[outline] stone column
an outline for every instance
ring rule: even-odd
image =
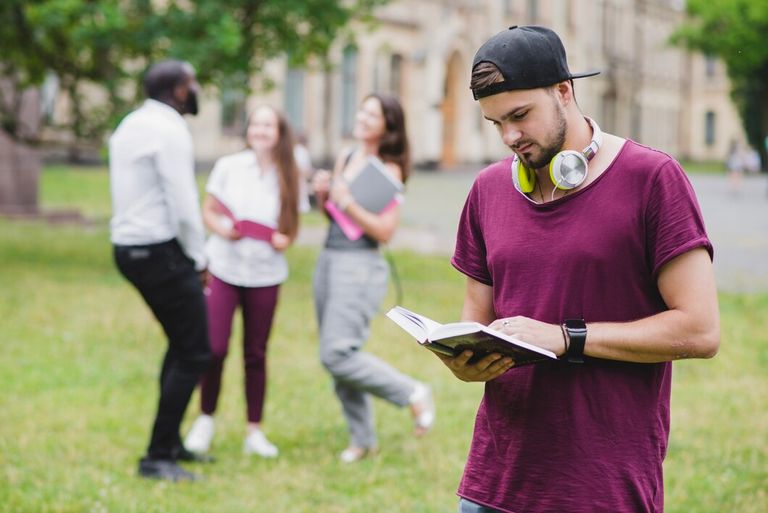
[[[41,161],[39,153],[36,149],[16,142],[0,130],[0,215],[22,216],[29,215],[34,215],[38,213],[38,186]]]

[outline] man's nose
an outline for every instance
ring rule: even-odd
[[[521,131],[510,124],[502,124],[502,140],[506,146],[512,146],[517,143],[520,139],[522,135]]]

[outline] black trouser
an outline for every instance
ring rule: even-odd
[[[158,405],[147,456],[156,459],[174,459],[181,445],[179,430],[181,422],[193,391],[209,362],[211,353],[209,343],[205,302],[201,282],[192,262],[183,252],[176,239],[166,242],[142,246],[114,246],[114,256],[118,269],[138,290],[163,328],[168,340],[168,348],[165,355],[160,376],[160,392]]]

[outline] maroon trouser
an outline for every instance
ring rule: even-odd
[[[245,381],[245,394],[247,405],[247,417],[249,422],[257,423],[261,421],[266,387],[266,349],[278,296],[279,285],[263,287],[244,287],[232,285],[212,276],[207,295],[208,324],[212,356],[211,363],[201,380],[201,411],[211,416],[216,410],[221,385],[223,365],[228,352],[233,317],[237,307],[241,306],[244,325],[243,334],[243,346]]]

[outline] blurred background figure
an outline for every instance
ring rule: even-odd
[[[351,241],[334,219],[329,216],[330,224],[324,248],[318,259],[314,277],[314,295],[319,331],[321,361],[334,380],[336,394],[341,404],[350,435],[350,445],[340,453],[341,462],[352,463],[376,452],[377,445],[371,394],[400,407],[410,406],[416,435],[423,435],[433,424],[435,411],[430,388],[397,370],[375,356],[361,350],[368,337],[371,319],[377,312],[387,290],[389,267],[380,250],[380,245],[390,240],[399,223],[399,206],[377,213],[369,212],[356,202],[347,185],[365,166],[371,155],[380,158],[393,179],[405,183],[410,170],[410,157],[403,110],[395,96],[372,94],[364,99],[357,112],[353,135],[357,145],[339,153],[333,173],[318,170],[313,181],[318,205],[323,205],[328,197],[341,211],[363,229],[363,237]]]
[[[300,130],[295,134],[294,156],[298,170],[306,183],[311,179],[314,172],[314,168],[309,151],[307,147],[307,139],[305,133]]]
[[[291,130],[283,114],[268,106],[260,106],[251,113],[247,126],[247,149],[221,158],[216,162],[207,184],[203,210],[205,224],[212,233],[206,247],[212,278],[207,294],[208,318],[213,359],[200,384],[201,411],[185,440],[186,449],[195,453],[204,453],[209,450],[214,433],[214,419],[221,387],[223,367],[228,351],[234,313],[240,306],[244,323],[243,346],[247,416],[247,431],[244,443],[244,452],[269,458],[278,456],[278,449],[261,431],[266,385],[266,352],[280,285],[288,276],[288,266],[283,252],[296,238],[299,225],[299,212],[308,210],[304,178],[297,167]],[[248,234],[241,224],[233,224],[233,220],[256,223],[273,231],[262,236]]]
[[[730,193],[737,194],[741,191],[742,183],[742,178],[745,166],[744,158],[745,154],[741,147],[740,143],[736,140],[732,140],[726,160],[726,166],[729,182]]]
[[[111,138],[109,164],[113,214],[110,225],[115,261],[120,272],[135,286],[162,326],[169,342],[160,373],[160,393],[156,416],[147,453],[139,462],[139,476],[173,481],[194,480],[197,476],[177,466],[177,460],[196,460],[195,456],[185,450],[181,443],[179,427],[194,388],[210,357],[203,287],[207,275],[204,251],[204,233],[195,178],[192,138],[182,114],[197,115],[198,86],[192,66],[181,61],[169,60],[152,65],[144,76],[144,88],[147,99],[141,107],[127,116],[120,124]]]

